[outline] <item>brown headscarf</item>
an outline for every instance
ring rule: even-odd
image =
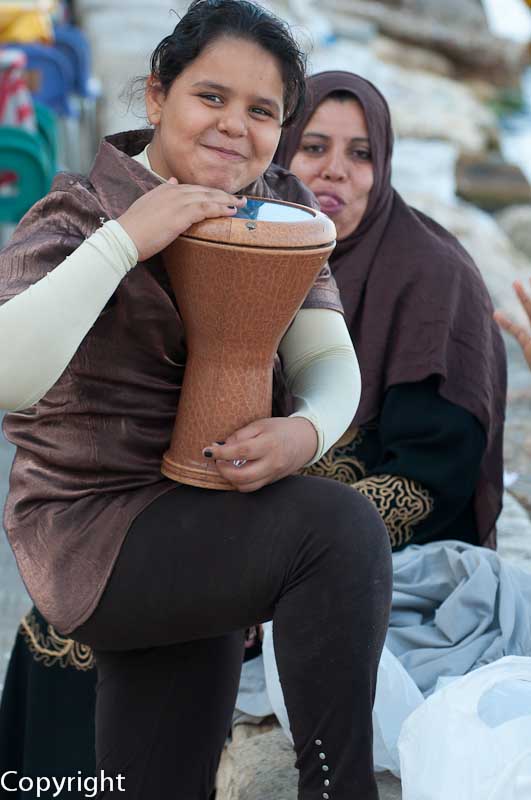
[[[503,488],[503,466],[502,445],[506,390],[506,356],[500,333],[492,318],[493,307],[482,277],[469,255],[452,235],[426,215],[408,206],[391,185],[391,162],[393,138],[389,109],[384,97],[370,82],[349,72],[322,72],[309,79],[309,100],[302,119],[283,133],[275,159],[278,164],[288,168],[298,149],[303,132],[317,107],[334,91],[347,91],[360,103],[366,117],[374,174],[374,183],[365,213],[357,229],[338,243],[330,262],[343,302],[346,320],[360,363],[363,388],[355,423],[361,425],[378,416],[386,389],[395,384],[421,381],[433,373],[440,376],[439,395],[473,413],[486,431],[487,443],[475,496],[476,517],[480,542],[493,545],[495,521],[500,511]]]

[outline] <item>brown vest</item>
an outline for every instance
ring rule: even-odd
[[[5,437],[17,447],[3,521],[25,585],[39,610],[61,633],[68,634],[86,620],[97,605],[129,527],[139,513],[155,499],[176,486],[160,474],[160,459],[169,443],[187,355],[182,325],[160,257],[155,257],[128,272],[62,375],[42,400],[29,409],[7,415],[4,422]],[[142,151],[152,136],[152,131],[136,131],[110,137],[102,143],[89,178],[58,174],[51,191],[22,220],[9,246],[0,255],[0,304],[15,296],[57,266],[104,222],[118,217],[139,197],[159,184],[159,180],[130,157]],[[315,206],[312,196],[293,175],[273,165],[249,192]],[[326,267],[303,305],[341,310],[338,291]],[[65,308],[65,326],[70,312]]]

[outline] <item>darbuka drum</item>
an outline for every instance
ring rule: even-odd
[[[233,433],[252,421],[271,416],[273,364],[278,345],[335,245],[335,226],[325,215],[305,206],[248,197],[247,205],[235,217],[209,220],[193,225],[164,251],[163,256],[184,325],[187,345],[187,363],[170,447],[163,457],[162,473],[173,480],[206,488],[229,489],[234,488],[218,474],[213,463],[203,457],[202,450],[214,442],[224,441]]]

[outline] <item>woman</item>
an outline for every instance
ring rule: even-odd
[[[386,525],[393,549],[440,539],[455,539],[495,547],[495,521],[500,511],[503,486],[502,438],[506,392],[506,363],[503,342],[492,320],[492,307],[486,287],[473,262],[454,237],[427,216],[407,206],[391,185],[392,131],[388,105],[378,90],[365,79],[348,72],[324,72],[309,78],[309,100],[298,122],[283,134],[275,160],[302,179],[337,225],[338,243],[329,263],[341,293],[347,324],[359,358],[363,383],[362,398],[350,432],[306,474],[328,476],[354,486],[374,503]]]
[[[98,671],[96,711],[96,772],[116,780],[99,787],[101,797],[125,784],[127,798],[163,798],[177,791],[184,800],[208,799],[230,722],[239,679],[245,627],[275,618],[277,653],[295,740],[300,798],[377,798],[371,754],[371,714],[377,666],[385,634],[390,600],[390,552],[384,527],[371,505],[357,493],[329,481],[291,475],[318,458],[347,426],[356,406],[358,371],[334,284],[324,269],[280,346],[291,390],[299,399],[292,417],[260,420],[202,451],[237,491],[217,492],[175,484],[160,475],[160,460],[171,435],[186,353],[183,331],[159,253],[194,221],[233,214],[246,203],[244,191],[302,202],[312,201],[298,180],[270,164],[283,127],[292,122],[304,97],[301,56],[284,25],[253,4],[236,0],[195,0],[174,30],[154,51],[146,95],[148,118],[154,129],[111,137],[103,143],[88,180],[60,175],[51,193],[25,217],[1,260],[1,323],[4,343],[1,405],[17,412],[7,416],[5,432],[17,446],[4,522],[23,578],[38,608],[59,633],[93,649]],[[309,635],[308,620],[321,619],[331,635],[318,643]],[[14,321],[25,337],[13,338]]]

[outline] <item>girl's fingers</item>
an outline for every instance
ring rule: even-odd
[[[181,185],[176,182],[170,185],[176,188],[175,197],[186,198],[186,202],[217,202],[221,204],[229,204],[241,207],[245,205],[247,201],[245,197],[232,194],[219,189],[192,185]],[[173,179],[169,179],[167,186]]]
[[[264,433],[269,423],[269,419],[260,419],[250,423],[244,427],[235,432],[232,436],[228,438],[228,443],[231,444],[234,442],[241,441],[248,439],[252,439]]]
[[[201,202],[190,206],[190,217],[195,221],[201,221],[208,218],[215,218],[223,216],[231,216],[237,213],[237,207],[233,205],[222,204],[215,202],[209,202],[203,201]]]
[[[215,443],[203,450],[203,455],[214,460],[230,462],[234,460],[241,460],[254,461],[261,459],[267,455],[267,441],[266,437],[255,436],[254,438],[243,438],[239,440],[232,437],[226,444]],[[207,453],[211,453],[210,457]]]
[[[236,214],[239,209],[234,205],[228,205],[223,203],[203,201],[187,204],[185,212],[188,218],[189,224],[200,222],[206,219],[217,218],[226,216],[230,217]]]
[[[216,461],[216,467],[220,475],[241,491],[246,490],[251,491],[251,488],[259,484],[263,486],[270,476],[271,471],[262,461],[254,462],[249,461],[240,467],[236,467],[232,462],[220,461]]]

